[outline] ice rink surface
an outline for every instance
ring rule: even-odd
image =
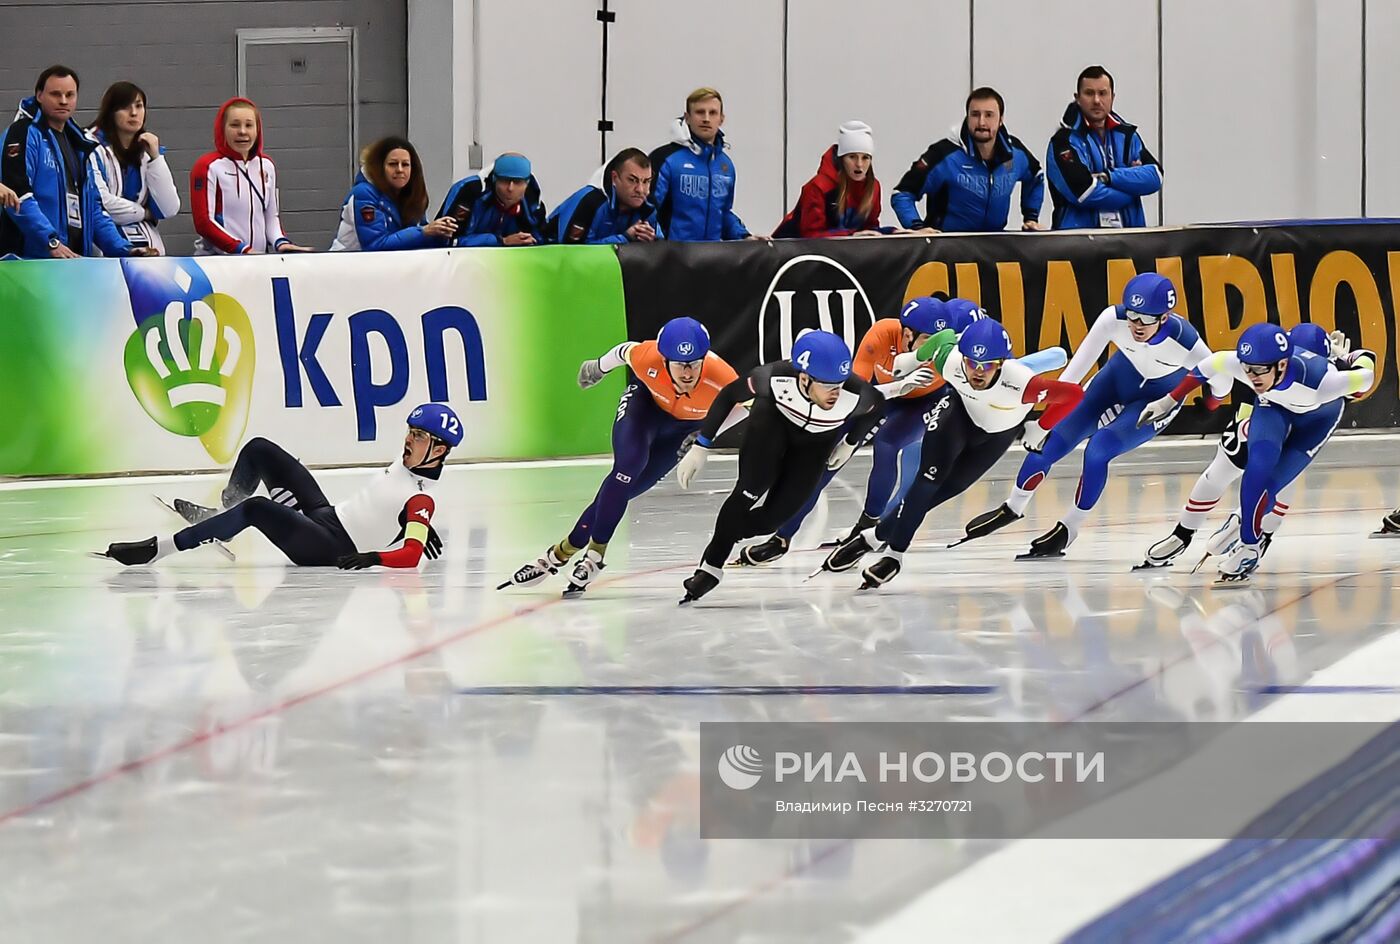
[[[212,500],[221,484],[214,476],[0,485],[0,938],[9,944],[126,941],[638,942],[643,941],[1056,940],[1198,848],[1143,842],[1113,846],[1143,873],[1105,878],[1100,846],[972,841],[701,841],[698,814],[698,722],[705,720],[1237,720],[1291,699],[1299,717],[1387,720],[1400,717],[1396,574],[1400,542],[1365,539],[1400,497],[1400,441],[1386,436],[1339,438],[1308,473],[1281,533],[1248,589],[1212,587],[1213,569],[1190,575],[1190,563],[1144,577],[1129,570],[1170,526],[1214,442],[1153,445],[1117,461],[1105,499],[1063,562],[1012,562],[1072,499],[1080,458],[1071,455],[1041,489],[1026,520],[983,541],[944,551],[969,517],[1002,501],[1021,454],[1013,451],[985,482],[930,516],[896,583],[858,596],[854,574],[801,581],[822,556],[808,549],[761,570],[729,569],[720,587],[694,607],[676,605],[735,473],[733,461],[713,460],[691,493],[669,479],[633,505],[598,582],[582,600],[561,600],[562,576],[538,588],[497,593],[494,585],[565,533],[607,469],[601,462],[451,468],[438,501],[446,556],[416,572],[294,570],[255,532],[237,539],[235,564],[207,547],[136,570],[86,556],[110,542],[175,530],[152,494]],[[860,456],[837,480],[797,541],[807,549],[847,528],[858,512],[868,460]],[[912,939],[895,921],[905,906],[955,886],[957,906],[933,910]],[[321,476],[332,501],[351,494],[363,472],[339,471]],[[943,684],[952,695],[911,694],[909,687]]]

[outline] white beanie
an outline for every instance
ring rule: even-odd
[[[840,127],[837,144],[837,157],[852,153],[863,153],[873,156],[874,151],[873,134],[869,125],[861,121],[854,120],[843,123]]]

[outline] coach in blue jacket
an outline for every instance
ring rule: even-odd
[[[546,225],[547,235],[552,242],[564,244],[596,244],[655,241],[665,238],[655,207],[648,198],[651,181],[651,166],[648,156],[638,148],[626,148],[613,157],[594,177],[591,183],[568,197],[549,218]]]
[[[1141,227],[1147,225],[1141,197],[1160,191],[1163,179],[1160,164],[1145,146],[1136,126],[1127,123],[1113,111],[1114,93],[1113,77],[1101,66],[1089,66],[1079,75],[1075,99],[1066,111],[1060,129],[1051,139],[1046,160],[1054,207],[1052,221],[1053,229]]]
[[[34,97],[24,100],[0,147],[0,180],[18,196],[18,206],[6,209],[0,219],[0,254],[13,253],[28,258],[73,258],[101,254],[118,257],[155,254],[154,250],[137,249],[125,238],[104,209],[88,158],[98,145],[71,118],[77,106],[79,80],[75,71],[57,64],[42,71],[36,84]]]
[[[450,189],[437,216],[454,218],[458,225],[455,246],[525,246],[543,243],[546,208],[541,199],[541,187],[533,175],[530,160],[520,153],[508,152],[499,156],[484,179],[476,175],[459,180]]]
[[[657,208],[660,222],[669,239],[685,241],[715,241],[750,238],[750,233],[733,210],[736,180],[735,164],[727,153],[722,126],[724,119],[722,97],[714,88],[698,88],[687,97],[685,117],[676,119],[671,128],[671,141],[651,153],[650,160],[654,173],[651,201]]]
[[[1001,95],[989,86],[973,90],[965,104],[965,122],[947,138],[931,145],[897,184],[890,201],[903,228],[951,232],[1001,231],[1006,227],[1013,188],[1020,183],[1022,230],[1037,230],[1043,201],[1043,173],[1039,162],[1019,140],[1008,133],[1001,122],[1005,106]],[[926,215],[921,219],[916,206],[921,198],[926,198]]]

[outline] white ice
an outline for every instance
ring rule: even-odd
[[[1272,694],[1327,671],[1329,687],[1349,684],[1346,656],[1394,641],[1400,603],[1392,585],[1400,543],[1365,538],[1400,499],[1400,441],[1367,435],[1335,441],[1309,473],[1278,539],[1250,588],[1213,588],[1211,568],[1188,574],[1203,536],[1176,568],[1144,576],[1129,569],[1170,527],[1212,444],[1164,442],[1118,460],[1105,499],[1063,562],[1015,563],[1011,560],[1072,501],[1079,456],[1065,459],[1017,526],[952,552],[942,549],[969,517],[1003,500],[1020,454],[1008,456],[985,483],[930,515],[900,578],[882,591],[857,595],[852,574],[801,582],[822,555],[804,549],[763,570],[729,569],[720,587],[694,607],[675,606],[735,473],[732,461],[714,460],[689,494],[669,480],[633,505],[598,582],[582,600],[561,601],[562,577],[535,589],[496,593],[494,584],[565,534],[607,468],[602,462],[453,467],[439,502],[446,557],[411,573],[292,568],[255,532],[233,541],[234,564],[208,548],[130,571],[86,555],[110,542],[175,530],[151,494],[212,500],[221,484],[212,477],[0,484],[0,941],[57,943],[97,941],[842,941],[870,931],[945,884],[988,923],[979,940],[1053,938],[1010,931],[1005,894],[1014,888],[1016,908],[1054,908],[1086,920],[1137,889],[1104,887],[1091,851],[978,841],[706,841],[699,839],[697,735],[700,720],[1070,720],[1241,719],[1287,700],[1319,716],[1389,720],[1400,715],[1394,692]],[[868,466],[863,456],[841,474],[797,541],[803,549],[845,530],[857,514]],[[806,694],[808,686],[905,687],[940,683],[991,686],[991,695]],[[1132,844],[1144,881],[1182,856],[1171,843]],[[332,501],[351,493],[363,471],[320,473]],[[1386,665],[1370,669],[1400,680],[1393,644]],[[924,940],[945,939],[935,916]]]

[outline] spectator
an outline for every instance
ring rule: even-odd
[[[191,170],[191,198],[196,234],[195,255],[310,252],[311,248],[297,245],[284,234],[280,219],[275,164],[265,155],[260,115],[253,101],[237,96],[221,105],[214,126],[215,151],[202,156]]]
[[[381,251],[445,246],[456,233],[457,221],[447,216],[428,223],[425,217],[428,199],[423,169],[417,151],[408,140],[394,135],[380,139],[363,150],[361,157],[362,168],[345,201],[338,233],[331,247],[332,251]]]
[[[180,198],[157,136],[145,128],[146,98],[144,91],[133,83],[120,81],[110,86],[104,94],[97,116],[89,130],[99,144],[90,159],[104,208],[133,246],[150,246],[163,255],[165,247],[157,229],[158,222],[179,213]]]
[[[1161,190],[1162,175],[1159,163],[1147,149],[1136,128],[1112,110],[1115,96],[1113,78],[1101,65],[1088,66],[1078,77],[1076,94],[1048,148],[1047,165],[1054,207],[1051,226],[1056,229],[1145,227],[1146,223],[1141,197]]]
[[[533,175],[530,161],[520,153],[508,152],[498,157],[484,180],[475,175],[456,182],[450,189],[438,216],[453,218],[457,224],[456,246],[524,246],[542,243],[547,210],[540,198],[540,187]]]
[[[1003,126],[1004,104],[1002,96],[989,86],[975,89],[965,102],[965,122],[947,138],[930,145],[899,182],[892,196],[892,205],[902,227],[929,232],[971,232],[1004,230],[1008,218],[1012,190],[1020,183],[1022,230],[1037,230],[1043,201],[1043,171],[1037,158]],[[918,217],[917,202],[925,197],[925,218]]]
[[[42,71],[35,86],[35,96],[22,101],[16,118],[7,131],[0,156],[0,178],[18,199],[17,205],[6,209],[0,222],[0,255],[9,251],[27,258],[75,258],[94,254],[98,250],[109,256],[149,255],[155,251],[130,245],[105,211],[88,159],[96,146],[72,118],[78,100],[79,78],[71,68],[56,64]]]
[[[881,205],[880,185],[873,172],[873,135],[869,125],[859,121],[848,121],[840,126],[837,142],[822,155],[816,175],[803,186],[796,207],[790,211],[773,233],[774,238],[805,238],[856,235],[880,235],[879,220]]]
[[[650,163],[655,175],[651,200],[657,208],[659,221],[670,239],[685,241],[711,241],[749,238],[750,234],[733,209],[736,175],[732,160],[724,153],[727,147],[721,130],[724,120],[723,103],[719,92],[708,87],[696,89],[687,97],[685,116],[677,119],[671,129],[671,142],[650,153]]]
[[[665,238],[656,210],[648,195],[652,181],[652,165],[647,155],[638,148],[625,148],[595,175],[593,182],[573,194],[563,202],[547,222],[548,234],[557,243],[601,243],[648,242]]]

